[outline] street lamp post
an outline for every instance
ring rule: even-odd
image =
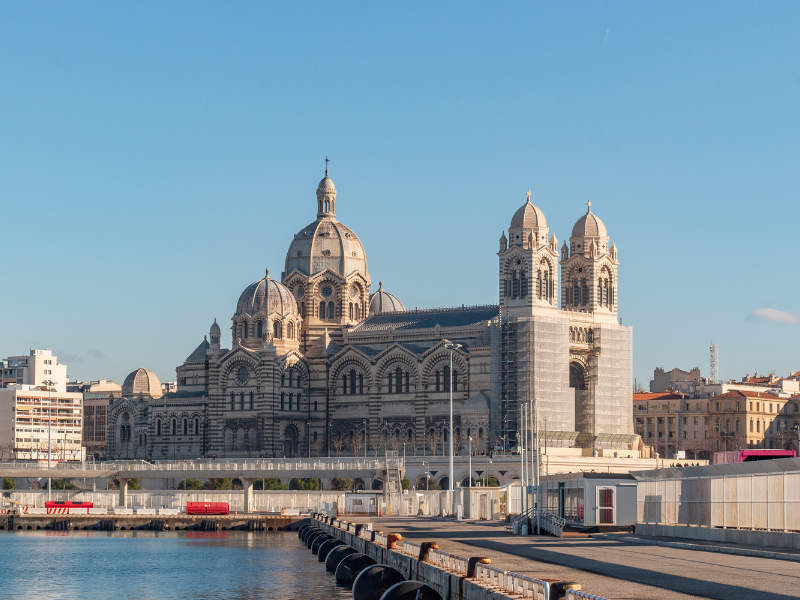
[[[470,436],[468,437],[469,445],[469,468],[468,483],[468,487],[471,488],[471,477],[472,473],[471,460],[471,447],[472,437]]]
[[[47,468],[49,472],[51,466],[51,432],[52,410],[52,406],[51,389],[55,382],[51,380],[47,380],[42,383],[47,385],[48,391],[48,445]],[[48,500],[51,500],[52,496],[52,478],[48,476]]]
[[[454,513],[454,464],[453,419],[453,383],[454,379],[453,374],[453,351],[462,345],[448,342],[444,346],[450,349],[449,387],[449,453],[449,489],[451,514]]]
[[[363,419],[364,433],[364,457],[366,461],[367,455],[367,434],[366,423],[366,419]]]
[[[311,457],[311,437],[310,424],[310,420],[307,420],[307,427],[308,447],[308,454],[309,460]]]

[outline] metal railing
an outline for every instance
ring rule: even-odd
[[[412,543],[404,540],[402,550],[403,554],[419,559],[421,551],[421,544]]]
[[[389,535],[377,532],[374,535],[374,542],[378,545],[385,548],[388,547],[388,536]]]
[[[483,585],[497,587],[501,592],[506,592],[526,598],[532,598],[536,600],[550,600],[550,590],[548,582],[511,572],[487,564],[477,563],[475,570],[475,579]]]
[[[565,600],[606,600],[605,598],[580,591],[570,589],[566,589]]]
[[[534,520],[538,517],[540,528],[557,537],[562,537],[564,527],[566,522],[565,519],[553,513],[541,508],[534,509],[534,512],[532,518]]]
[[[458,574],[466,575],[468,571],[468,559],[441,551],[432,549],[428,553],[426,562],[433,564],[433,565]]]
[[[73,471],[77,470],[98,471],[185,471],[189,470],[236,471],[246,471],[315,470],[326,471],[349,470],[381,470],[385,464],[383,460],[340,459],[304,461],[293,459],[256,459],[212,460],[196,459],[183,461],[160,461],[153,463],[141,460],[96,462],[63,462],[51,463],[50,470],[60,470]],[[0,469],[46,469],[46,461],[15,461],[0,463]],[[401,463],[403,459],[393,459]]]
[[[509,525],[506,526],[506,530],[513,531],[514,525],[516,525],[521,528],[522,524],[531,518],[533,508],[529,508],[522,512],[518,514],[512,515]]]

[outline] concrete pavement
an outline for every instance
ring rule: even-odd
[[[609,539],[533,537],[512,536],[501,527],[428,518],[384,518],[352,519],[358,522],[372,522],[377,530],[402,534],[405,540],[437,542],[443,551],[463,556],[483,556],[491,558],[493,566],[533,577],[577,581],[583,586],[583,590],[612,600],[645,599],[685,600],[701,597],[723,600],[781,600],[800,597],[800,563],[765,558],[724,554],[713,552],[643,545]]]

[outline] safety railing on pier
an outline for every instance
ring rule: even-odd
[[[388,547],[388,535],[378,532],[374,533],[374,542],[378,545],[385,548]]]
[[[404,541],[402,546],[402,550],[403,554],[419,559],[421,551],[421,545],[415,543]]]
[[[497,587],[499,591],[506,592],[526,598],[532,598],[536,600],[550,600],[550,590],[548,582],[511,572],[486,564],[478,563],[475,568],[475,578],[483,585]]]
[[[563,531],[565,524],[565,519],[553,513],[537,507],[534,511],[532,520],[535,520],[538,516],[538,521],[540,528],[557,537],[562,537]]]
[[[605,598],[580,591],[577,590],[567,589],[564,598],[567,600],[606,600]]]
[[[466,576],[468,569],[468,559],[441,551],[432,549],[428,553],[427,558],[427,562],[449,571]]]

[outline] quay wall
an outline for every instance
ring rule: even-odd
[[[435,590],[443,600],[508,600],[531,597],[535,600],[549,600],[587,598],[598,600],[602,598],[581,593],[579,583],[553,580],[538,580],[503,570],[501,565],[490,565],[488,559],[481,557],[460,557],[441,552],[435,544],[424,542],[419,544],[403,542],[401,536],[384,532],[370,530],[368,525],[355,524],[320,514],[313,514],[309,526],[317,528],[333,536],[357,551],[370,557],[377,563],[394,567],[408,580],[418,581],[426,584]]]

